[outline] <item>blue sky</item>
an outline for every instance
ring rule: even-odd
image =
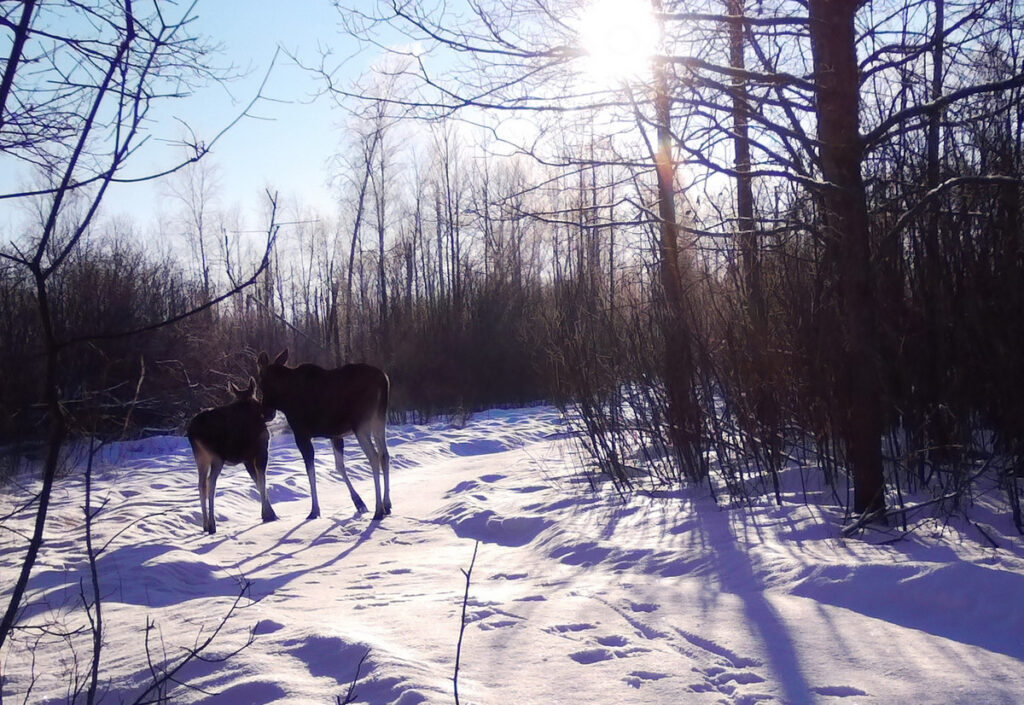
[[[150,142],[137,155],[124,175],[135,176],[168,168],[182,150],[172,151],[162,141],[180,139],[187,133],[179,120],[188,124],[199,138],[207,142],[242,111],[258,90],[278,46],[313,64],[319,62],[319,48],[332,48],[340,58],[354,52],[354,44],[340,30],[340,15],[328,0],[198,0],[193,31],[222,49],[210,60],[217,66],[233,65],[246,75],[225,85],[211,85],[186,98],[156,102]],[[244,119],[217,142],[210,157],[217,169],[220,188],[217,198],[218,207],[237,206],[257,227],[265,205],[264,188],[278,190],[283,200],[299,202],[325,213],[333,212],[335,200],[327,184],[326,161],[338,150],[344,114],[326,97],[311,101],[319,86],[315,77],[300,69],[282,51],[264,92],[273,102],[263,102],[255,111],[260,119]],[[174,209],[164,184],[153,182],[112,188],[105,198],[103,212],[106,216],[126,215],[134,219],[141,232],[156,232],[158,219],[166,219]],[[0,231],[11,237],[24,212],[23,206],[4,201],[0,205]],[[26,175],[11,168],[9,161],[0,175],[0,187],[5,193],[29,185]],[[352,78],[366,60],[351,63]]]
[[[233,128],[215,146],[211,156],[219,174],[221,206],[237,203],[245,212],[260,211],[265,186],[279,191],[283,198],[298,198],[301,202],[322,209],[332,209],[334,201],[327,186],[326,160],[336,151],[340,135],[337,125],[344,118],[325,96],[313,102],[312,97],[319,87],[314,77],[297,67],[281,52],[264,93],[275,102],[264,102],[254,110],[260,119],[246,119]],[[204,138],[208,140],[241,111],[256,93],[278,46],[313,64],[319,57],[318,47],[331,47],[344,56],[353,50],[339,28],[339,15],[328,0],[203,0],[198,4],[196,30],[224,48],[218,60],[246,70],[246,77],[224,86],[214,85],[187,99],[164,104],[164,109],[189,123]],[[135,192],[126,202],[119,198],[106,205],[109,213],[124,208],[132,210],[143,195]],[[160,208],[162,186],[143,187]],[[166,121],[172,137],[180,135],[182,129]]]

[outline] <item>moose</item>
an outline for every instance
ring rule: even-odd
[[[262,520],[266,522],[278,519],[268,498],[266,483],[269,436],[266,421],[273,419],[274,411],[267,412],[255,398],[256,381],[250,376],[248,387],[243,389],[229,383],[229,390],[237,397],[233,403],[199,412],[188,425],[187,435],[198,470],[200,499],[204,531],[213,534],[216,530],[214,502],[217,479],[224,464],[243,463],[258,490],[262,506]]]
[[[389,468],[390,458],[386,443],[386,427],[390,388],[389,377],[379,368],[365,364],[349,364],[331,370],[308,363],[286,368],[288,353],[287,347],[271,362],[266,352],[259,353],[257,361],[262,402],[266,408],[283,412],[292,430],[296,444],[303,458],[310,486],[312,505],[308,519],[318,518],[320,514],[314,470],[314,452],[312,437],[326,437],[331,439],[336,466],[348,488],[357,512],[365,512],[367,507],[348,478],[343,459],[343,436],[353,433],[369,462],[373,473],[375,497],[374,521],[380,520],[391,511]],[[381,473],[383,477],[383,494],[381,486]]]

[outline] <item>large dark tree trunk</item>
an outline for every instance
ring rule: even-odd
[[[946,297],[941,295],[943,275],[939,239],[942,199],[935,198],[925,218],[924,237],[924,260],[922,264],[922,282],[919,293],[924,311],[925,341],[929,353],[925,357],[925,450],[924,457],[931,461],[950,459],[953,442],[953,432],[948,414],[944,411],[947,389],[944,370],[949,361],[946,338],[941,334],[941,321],[950,315],[949,309],[943,310]],[[939,101],[943,91],[944,36],[944,0],[934,0],[934,18],[930,101]],[[930,191],[940,184],[941,109],[936,108],[928,114],[926,191]]]
[[[841,352],[831,357],[835,398],[838,403],[837,430],[844,444],[854,483],[854,511],[869,512],[884,509],[884,482],[881,458],[881,385],[878,356],[877,305],[874,297],[871,248],[865,191],[861,171],[863,148],[859,133],[859,76],[855,45],[855,16],[861,0],[809,0],[810,32],[816,88],[816,108],[822,177],[827,184],[822,200],[825,221],[826,263],[825,276],[831,277],[840,339],[834,342]]]

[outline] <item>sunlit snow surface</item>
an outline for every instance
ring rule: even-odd
[[[851,539],[840,539],[842,512],[826,503],[805,505],[797,468],[783,476],[789,502],[723,509],[705,491],[650,490],[622,499],[609,485],[592,491],[556,410],[541,408],[475,414],[466,425],[391,426],[394,513],[379,524],[355,512],[326,441],[316,441],[321,518],[310,522],[308,483],[291,436],[278,420],[271,448],[270,496],[280,520],[262,525],[256,491],[242,467],[226,467],[217,490],[217,535],[202,534],[195,469],[185,438],[159,437],[105,448],[95,482],[95,503],[106,503],[95,528],[97,546],[109,543],[99,558],[104,630],[102,703],[132,702],[151,678],[145,644],[155,665],[172,664],[211,633],[248,580],[250,593],[206,654],[177,673],[170,703],[332,703],[345,698],[363,656],[354,699],[364,703],[449,703],[468,564],[480,541],[469,589],[459,682],[462,703],[1021,703],[1024,694],[1024,550],[994,489],[970,508],[971,521],[925,521],[906,537],[875,532]],[[88,668],[91,641],[87,632],[67,641],[51,635],[86,625],[79,592],[90,585],[83,552],[83,482],[64,478],[56,489],[45,542],[21,620],[22,629],[3,653],[3,702],[62,703]],[[0,544],[0,588],[5,606],[33,519],[24,512],[3,520]],[[372,509],[372,481],[356,442],[346,443],[346,462],[356,487]],[[32,485],[5,488],[3,515],[28,497]],[[245,644],[255,626],[255,642],[225,661],[215,660]],[[1001,547],[991,548],[978,526]]]

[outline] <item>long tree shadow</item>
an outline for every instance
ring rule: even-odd
[[[705,534],[707,546],[715,553],[715,566],[722,590],[738,597],[742,600],[748,623],[762,638],[770,665],[782,688],[787,702],[794,703],[810,702],[811,690],[802,670],[796,647],[787,627],[776,610],[764,596],[764,585],[755,572],[749,556],[740,545],[731,527],[729,512],[710,508],[707,502],[693,502],[699,521],[699,529]]]

